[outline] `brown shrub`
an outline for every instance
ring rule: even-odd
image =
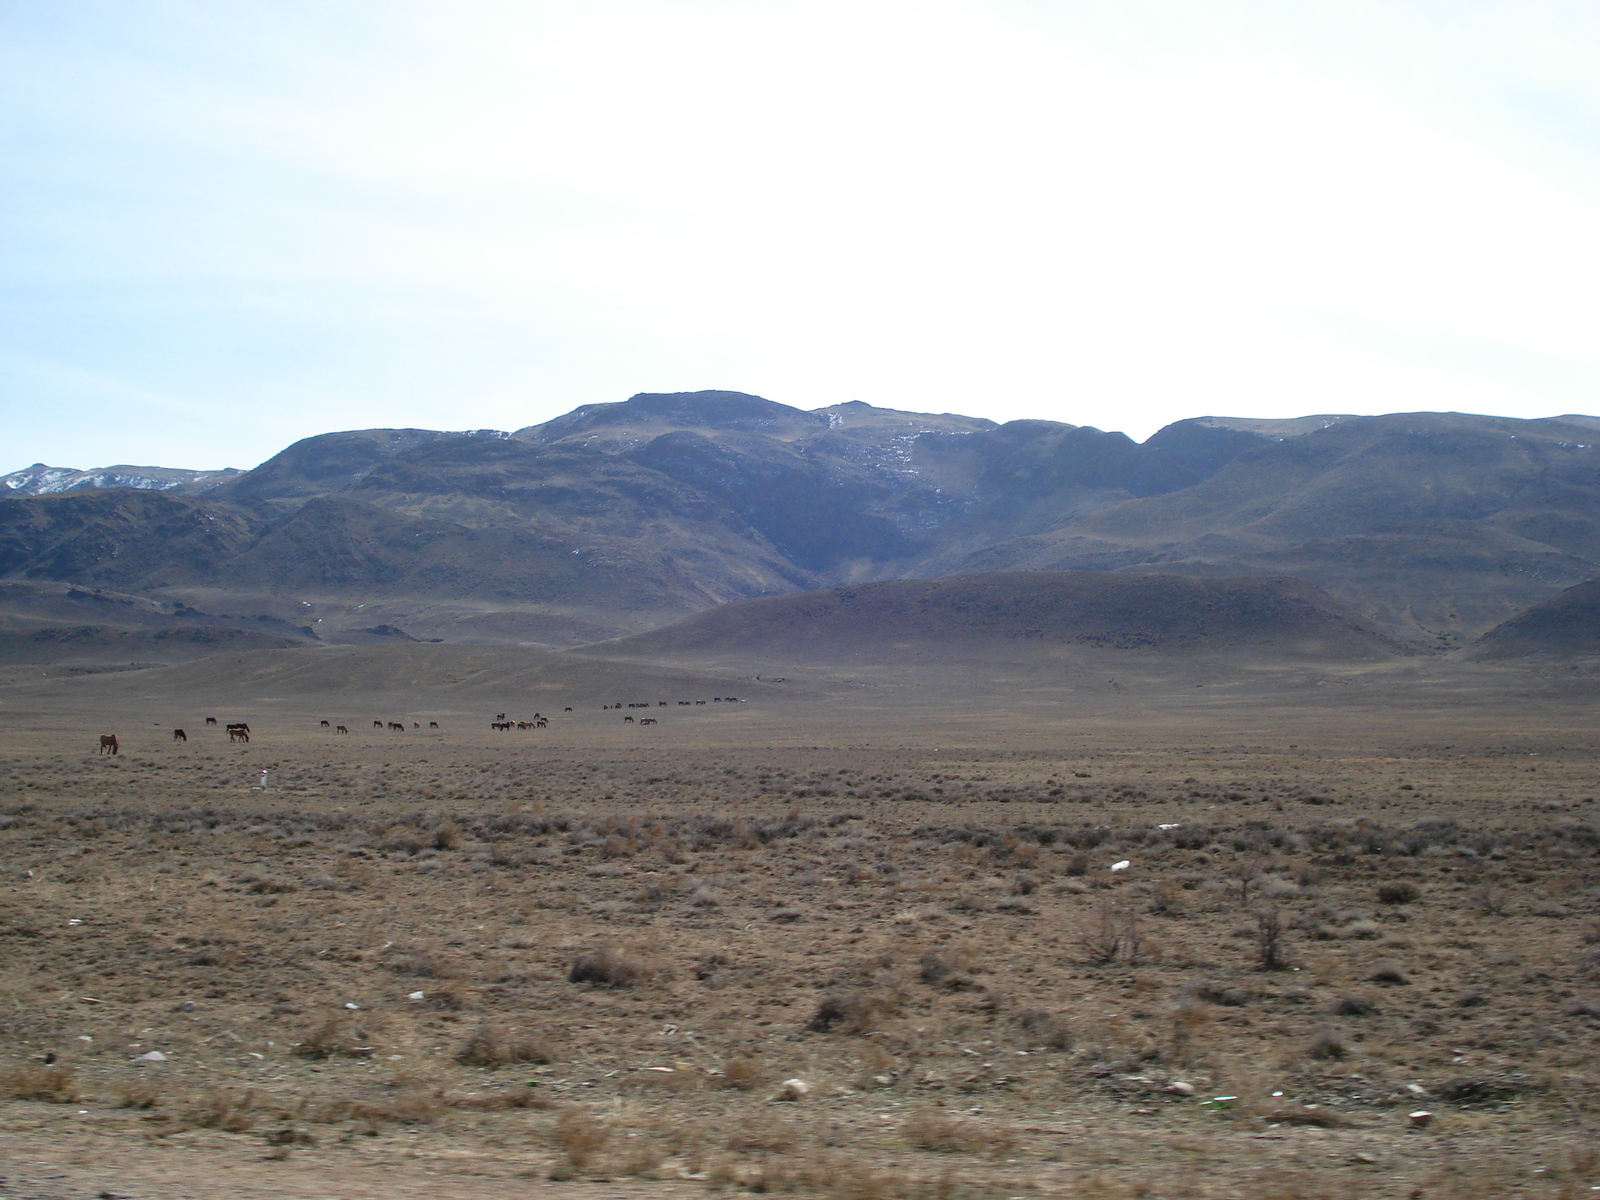
[[[69,1067],[56,1065],[16,1064],[0,1069],[0,1098],[39,1101],[51,1103],[71,1103],[79,1097],[73,1070]]]
[[[296,1054],[301,1057],[320,1060],[337,1057],[370,1057],[374,1049],[364,1030],[357,1027],[351,1022],[339,1017],[329,1017],[311,1030],[294,1048]]]
[[[113,1086],[113,1093],[117,1100],[118,1108],[150,1109],[159,1106],[162,1101],[162,1086],[150,1078],[142,1078],[128,1081],[120,1081]]]
[[[1075,1040],[1070,1028],[1063,1018],[1042,1009],[1030,1008],[1017,1013],[1015,1019],[1031,1045],[1042,1046],[1056,1050],[1070,1050],[1074,1044]]]
[[[603,947],[593,952],[581,955],[575,960],[568,974],[569,982],[621,988],[632,987],[646,980],[651,973],[644,964],[609,947]]]
[[[898,999],[889,993],[883,991],[835,993],[824,996],[806,1028],[813,1032],[837,1032],[847,1034],[867,1033],[882,1016],[891,1015],[899,1006]]]
[[[225,1088],[213,1087],[193,1098],[183,1109],[183,1119],[193,1126],[218,1129],[228,1132],[247,1132],[254,1123],[253,1111],[258,1107],[256,1094],[248,1089],[239,1093]]]
[[[760,1152],[781,1152],[791,1150],[798,1144],[799,1137],[793,1124],[767,1121],[761,1122],[747,1121],[728,1137],[725,1146],[728,1150],[741,1153]]]
[[[1017,1143],[1016,1134],[1007,1127],[989,1126],[970,1121],[957,1119],[933,1110],[923,1109],[912,1114],[902,1125],[902,1135],[914,1146],[920,1149],[938,1152],[987,1153],[998,1156],[1014,1148]]]
[[[610,1126],[593,1114],[574,1109],[567,1109],[560,1116],[552,1133],[557,1146],[564,1151],[571,1166],[580,1170],[590,1165],[606,1144],[610,1136]]]
[[[1336,1031],[1326,1028],[1319,1031],[1313,1038],[1306,1051],[1309,1057],[1322,1060],[1342,1059],[1348,1055],[1349,1047],[1344,1038]]]
[[[1387,905],[1402,905],[1411,903],[1418,899],[1420,893],[1414,885],[1408,882],[1393,882],[1381,885],[1377,890],[1377,898],[1380,903]]]
[[[459,1064],[477,1066],[498,1066],[519,1063],[547,1064],[555,1061],[555,1053],[547,1037],[541,1033],[507,1030],[484,1023],[478,1027],[455,1057]]]
[[[446,851],[458,848],[462,839],[462,832],[459,826],[453,821],[445,821],[436,827],[433,834],[433,844],[436,849]]]
[[[736,1057],[727,1061],[722,1070],[721,1081],[725,1088],[737,1090],[751,1090],[761,1085],[766,1076],[759,1063],[747,1057]]]
[[[1287,929],[1277,909],[1266,909],[1257,914],[1256,940],[1259,966],[1261,970],[1283,970],[1288,966],[1287,947]]]

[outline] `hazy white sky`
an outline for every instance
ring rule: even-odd
[[[901,408],[1061,420],[1144,435],[1182,416],[1452,409],[1531,417],[1600,408],[1600,4],[1527,0],[521,0],[0,0],[0,304],[0,472],[30,463],[251,466],[301,435],[374,425],[510,429],[636,392],[730,387],[807,408],[853,399]]]

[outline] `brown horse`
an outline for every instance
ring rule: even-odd
[[[349,731],[347,727],[343,725],[337,725],[335,728],[335,734],[344,734],[348,735]]]
[[[119,752],[118,738],[114,735],[101,735],[99,741],[100,748],[99,753],[108,753],[116,756]]]
[[[173,731],[173,740],[176,742],[186,742],[187,738],[185,730],[176,727]]]

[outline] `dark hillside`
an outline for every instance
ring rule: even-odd
[[[1067,572],[1008,572],[925,580],[886,581],[724,605],[653,632],[615,641],[592,649],[627,655],[758,652],[780,647],[801,653],[839,651],[892,654],[910,646],[957,649],[987,644],[1096,647],[1125,650],[1246,652],[1328,657],[1372,658],[1416,653],[1414,649],[1368,623],[1320,590],[1299,580],[1266,578],[1198,579],[1180,576]]]

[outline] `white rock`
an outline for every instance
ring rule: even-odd
[[[422,991],[415,991],[407,995],[408,999],[416,1001],[425,999],[425,993]]]
[[[352,1002],[346,1002],[343,1007],[347,1010],[359,1010],[360,1006]]]
[[[152,1062],[157,1063],[167,1061],[167,1056],[163,1053],[157,1050],[153,1050],[138,1056],[135,1061]]]
[[[1118,872],[1126,870],[1131,866],[1131,860],[1123,860],[1111,865],[1110,870],[1113,872]]]
[[[1418,1110],[1408,1113],[1408,1120],[1411,1127],[1419,1129],[1428,1127],[1434,1115],[1431,1111],[1423,1110]]]
[[[1427,1089],[1415,1083],[1406,1084],[1405,1090],[1410,1094],[1417,1097],[1421,1097],[1427,1095]]]
[[[809,1092],[809,1085],[801,1079],[792,1078],[782,1083],[774,1099],[781,1101],[798,1101],[804,1098]]]
[[[1167,824],[1158,824],[1157,828],[1164,831],[1181,827],[1181,823],[1171,823]]]
[[[1197,1090],[1194,1085],[1184,1081],[1174,1081],[1165,1088],[1166,1092],[1187,1097],[1195,1095]]]

